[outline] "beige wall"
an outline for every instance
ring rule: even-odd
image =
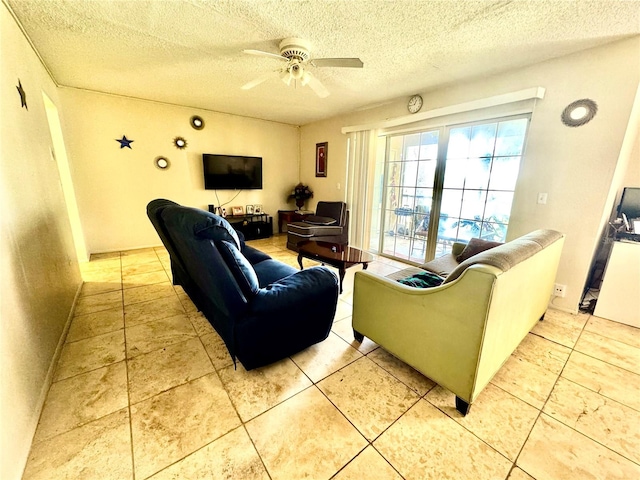
[[[206,209],[208,204],[218,205],[214,191],[204,189],[202,169],[202,153],[261,156],[263,160],[263,190],[244,190],[233,200],[236,190],[218,190],[219,203],[229,202],[226,207],[261,203],[266,212],[277,218],[277,209],[293,208],[293,204],[287,204],[286,196],[299,179],[299,127],[243,117],[72,89],[64,88],[60,90],[65,116],[64,127],[72,173],[87,249],[91,253],[128,249],[161,244],[146,215],[146,205],[154,198],[166,198],[182,204]],[[172,164],[168,170],[160,171],[152,163],[157,156],[166,156]],[[191,115],[199,115],[205,120],[205,128],[197,131],[189,124]],[[183,136],[188,142],[187,148],[181,151],[173,146],[173,138]],[[132,149],[122,148],[117,141],[124,135],[133,140]]]
[[[42,94],[43,90],[56,104],[58,100],[56,89],[3,3],[0,7],[1,35],[0,47],[2,87],[0,98],[2,103],[1,112],[0,202],[2,206],[0,252],[1,263],[0,382],[0,421],[1,429],[0,478],[10,480],[21,478],[44,398],[50,383],[51,367],[81,281],[69,222],[56,164],[50,152],[52,145]],[[26,92],[28,109],[22,108],[16,88],[19,79]]]
[[[513,238],[538,228],[554,228],[567,234],[557,282],[567,285],[566,298],[554,298],[553,305],[567,310],[576,311],[600,235],[600,224],[603,213],[610,208],[607,201],[640,76],[640,37],[631,39],[545,62],[526,68],[433,91],[421,92],[424,100],[424,111],[538,86],[546,88],[546,97],[537,103],[531,124],[526,152],[523,160],[513,207],[508,237]],[[337,189],[337,184],[345,185],[347,137],[341,133],[341,127],[378,121],[406,114],[406,97],[388,105],[303,126],[301,130],[301,181],[311,184],[316,194],[314,199],[344,199],[344,191]],[[579,98],[590,98],[598,102],[599,112],[593,121],[580,128],[567,128],[560,121],[560,114],[566,105]],[[329,141],[328,178],[314,178],[314,159],[315,143]],[[545,206],[536,204],[537,192],[548,192],[548,202]]]

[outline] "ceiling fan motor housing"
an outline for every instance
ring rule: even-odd
[[[279,46],[280,50],[280,55],[290,60],[292,59],[296,59],[302,62],[308,61],[310,57],[309,52],[309,44],[305,40],[298,38],[287,38],[282,40]]]

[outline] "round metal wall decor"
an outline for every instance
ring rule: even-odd
[[[157,168],[161,170],[165,170],[168,169],[170,165],[170,161],[165,157],[160,156],[155,158],[154,163]]]
[[[173,142],[176,148],[181,149],[183,149],[187,147],[187,141],[182,137],[181,137],[177,136],[179,137],[175,137]]]
[[[562,123],[570,127],[579,127],[591,121],[596,114],[598,109],[597,105],[593,100],[587,99],[580,99],[569,104],[562,112],[561,117]]]
[[[200,130],[204,128],[204,120],[199,116],[195,115],[191,117],[190,122],[191,126],[196,130]]]

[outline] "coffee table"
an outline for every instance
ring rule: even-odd
[[[307,241],[298,245],[298,263],[303,270],[302,258],[306,258],[320,261],[323,265],[327,264],[337,268],[339,272],[340,288],[340,294],[343,290],[342,285],[346,269],[355,265],[361,264],[366,271],[369,262],[374,260],[373,255],[357,248],[333,243],[317,241]]]

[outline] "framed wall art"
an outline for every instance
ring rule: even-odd
[[[246,208],[246,214],[249,215],[253,215],[254,213],[254,206],[252,205],[247,205]]]
[[[328,142],[324,142],[316,144],[316,177],[327,177],[327,158]]]
[[[262,205],[260,204],[256,204],[253,206],[254,210],[254,214],[261,214],[263,213],[262,209]]]

